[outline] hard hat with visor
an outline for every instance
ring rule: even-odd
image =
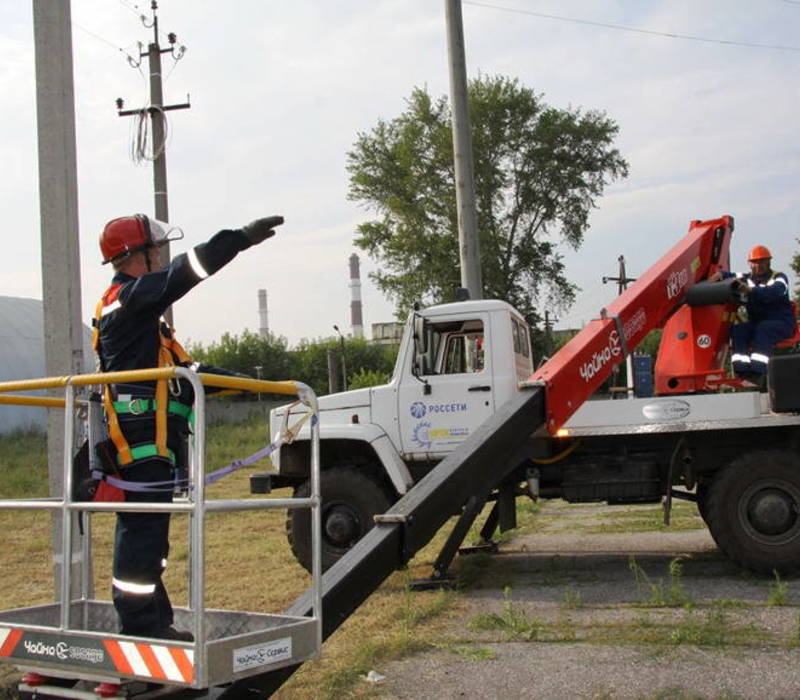
[[[104,264],[121,260],[135,252],[144,250],[151,247],[159,247],[173,240],[179,240],[183,238],[183,231],[179,228],[142,214],[136,214],[111,220],[104,228],[99,241]]]

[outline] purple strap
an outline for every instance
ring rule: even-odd
[[[145,493],[156,493],[174,489],[178,485],[188,484],[188,479],[178,479],[165,481],[145,482],[134,482],[117,478],[96,470],[91,473],[92,478],[96,480],[104,480],[110,485],[125,491]],[[269,456],[282,442],[281,438],[275,442],[242,459],[234,461],[214,472],[205,476],[204,483],[210,485],[241,468],[248,466]]]
[[[97,480],[104,480],[110,485],[125,491],[148,493],[156,493],[174,489],[178,485],[188,484],[188,479],[178,479],[166,481],[146,482],[133,482],[116,478],[99,471],[92,471],[91,478]],[[248,466],[265,458],[277,449],[283,442],[283,438],[279,437],[276,441],[257,451],[251,455],[242,459],[234,461],[214,472],[205,476],[204,483],[210,485],[241,468]],[[311,420],[312,426],[316,425],[318,420],[316,415],[312,415]]]

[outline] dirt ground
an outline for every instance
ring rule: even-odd
[[[673,530],[663,530],[657,525],[659,506],[625,508],[552,502],[543,506],[535,533],[518,536],[501,546],[500,553],[482,562],[479,583],[460,594],[459,613],[445,623],[438,648],[396,660],[374,671],[385,678],[370,684],[375,695],[385,698],[560,698],[747,699],[800,698],[800,581],[762,578],[743,572],[722,556],[691,505],[684,504]]]

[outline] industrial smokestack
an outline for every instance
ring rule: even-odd
[[[352,336],[355,338],[363,338],[363,326],[359,261],[358,256],[354,253],[349,257],[350,275],[351,301],[351,318]]]
[[[266,289],[258,289],[259,331],[260,337],[267,337],[269,333],[268,318],[267,293]]]

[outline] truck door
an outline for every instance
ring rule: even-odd
[[[427,351],[416,374],[412,372],[413,356],[405,369],[398,393],[398,412],[401,443],[403,451],[408,457],[441,456],[451,451],[472,433],[494,410],[494,392],[491,361],[489,315],[476,313],[467,317],[442,317],[426,324]]]

